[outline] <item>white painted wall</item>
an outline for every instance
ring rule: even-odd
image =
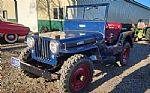
[[[22,24],[30,28],[31,31],[35,33],[36,32],[38,32],[38,26],[37,15],[36,0],[17,0],[18,8],[17,6],[18,12],[18,23],[21,24]]]
[[[115,0],[117,1],[111,0],[78,0],[78,4],[80,5],[89,4],[95,4],[106,3],[110,3],[109,11],[108,16],[108,21],[115,22],[125,23],[129,24],[133,23],[136,24],[139,18],[140,19],[146,19],[150,18],[150,10],[145,9],[135,5],[127,2],[123,0]]]

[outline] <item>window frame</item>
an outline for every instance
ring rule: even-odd
[[[59,8],[61,7],[54,7],[53,10],[53,19],[56,20],[63,20],[64,18],[64,8],[63,7]],[[55,14],[56,13],[58,14]]]

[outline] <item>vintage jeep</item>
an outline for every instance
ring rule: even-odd
[[[38,36],[27,37],[27,43],[28,47],[21,53],[20,57],[21,61],[20,65],[21,69],[31,73],[35,75],[41,76],[48,79],[51,79],[51,74],[56,73],[59,75],[59,84],[60,92],[83,93],[91,82],[93,75],[93,62],[106,62],[111,63],[115,61],[120,61],[121,65],[123,66],[127,65],[129,56],[130,49],[133,45],[132,40],[132,31],[121,31],[121,24],[115,23],[106,23],[108,11],[109,3],[105,3],[103,4],[90,5],[68,6],[67,9],[67,13],[66,18],[64,24],[64,31],[61,31],[44,33]]]

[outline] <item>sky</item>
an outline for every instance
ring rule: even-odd
[[[149,8],[150,6],[150,0],[134,0],[136,1],[143,4],[144,5],[148,6]]]

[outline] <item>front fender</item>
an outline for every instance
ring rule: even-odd
[[[66,49],[61,49],[60,52],[63,53],[70,53],[71,54],[83,52],[89,50],[97,48],[97,45],[93,44],[95,45],[87,45],[75,47]]]
[[[134,37],[133,33],[134,35],[133,31],[125,31],[127,32],[123,32],[121,33],[119,38],[118,43],[121,43],[123,45],[124,42],[127,41],[129,42],[132,47],[133,45],[133,41]]]

